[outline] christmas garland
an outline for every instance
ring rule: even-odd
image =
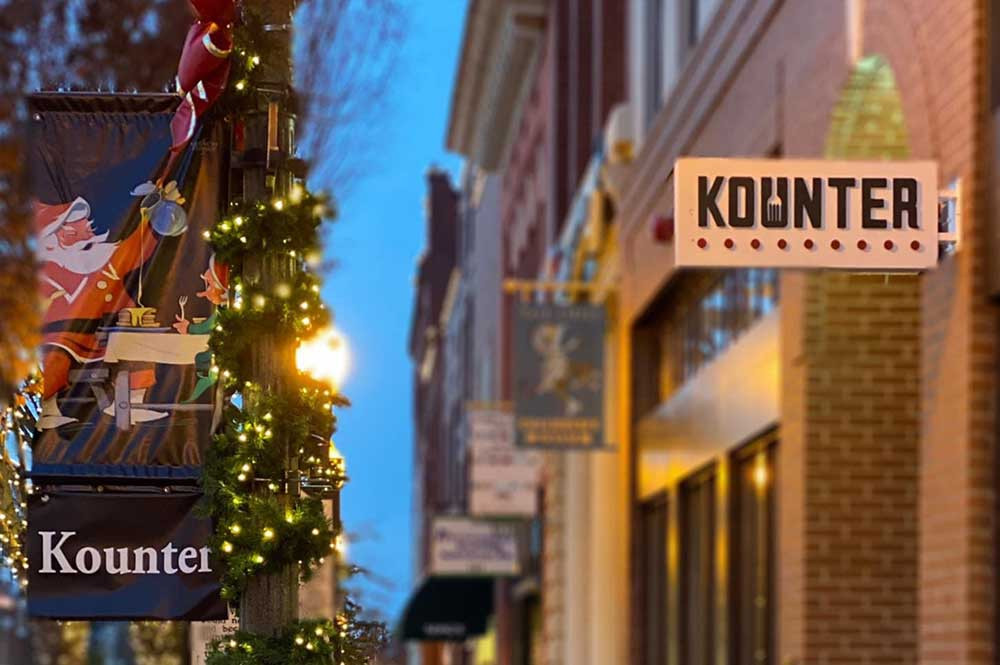
[[[235,600],[251,576],[298,566],[303,580],[336,548],[337,537],[324,515],[320,498],[296,496],[302,482],[318,479],[338,488],[344,482],[342,461],[328,457],[336,421],[331,409],[348,404],[347,400],[301,375],[290,373],[289,378],[301,387],[285,396],[265,395],[253,380],[255,347],[266,334],[291,348],[329,325],[330,314],[320,296],[320,278],[309,271],[308,258],[315,250],[318,226],[328,209],[323,198],[305,193],[301,185],[296,185],[288,199],[277,199],[269,204],[237,204],[205,234],[217,256],[229,263],[233,274],[231,306],[220,308],[209,342],[214,364],[211,369],[231,397],[238,392],[244,399],[242,408],[228,407],[224,425],[208,451],[203,479],[208,511],[218,525],[212,547],[224,557],[223,596]],[[295,277],[266,291],[246,280],[247,258],[276,257],[293,265]],[[285,451],[273,441],[294,441],[300,461],[298,477],[286,477]]]
[[[334,213],[326,197],[311,194],[298,185],[293,187],[287,199],[277,199],[269,206],[262,202],[236,203],[213,230],[206,232],[206,239],[210,240],[219,258],[235,267],[248,252],[254,253],[276,249],[289,252],[292,257],[301,256],[308,259],[316,250],[316,238],[323,219],[332,217]]]
[[[13,397],[11,404],[0,413],[0,441],[3,445],[0,453],[2,486],[0,486],[0,560],[10,571],[13,581],[23,589],[27,587],[28,581],[24,573],[29,567],[25,542],[27,531],[27,498],[33,489],[28,479],[27,458],[28,443],[34,434],[34,425],[40,409],[39,403],[41,388],[40,372],[25,380]],[[18,455],[16,459],[11,457],[9,443],[13,443]]]
[[[207,456],[203,483],[210,512],[218,526],[211,543],[214,551],[221,552],[225,563],[222,581],[224,598],[236,598],[251,576],[279,571],[289,566],[298,566],[303,579],[308,579],[312,570],[336,549],[337,537],[325,515],[320,498],[294,497],[291,503],[282,500],[282,495],[292,490],[284,474],[284,451],[271,444],[274,439],[300,442],[298,452],[308,478],[323,477],[333,482],[343,483],[343,466],[329,461],[329,437],[319,433],[333,432],[332,405],[346,403],[326,390],[304,388],[290,398],[264,397],[241,409],[229,407],[225,427],[216,436]],[[261,492],[261,485],[266,485],[267,493]]]
[[[330,440],[337,426],[333,408],[348,405],[346,398],[290,368],[284,382],[297,388],[267,394],[255,381],[255,347],[263,337],[278,341],[274,353],[290,359],[298,345],[329,325],[331,317],[320,296],[320,278],[309,268],[318,264],[319,226],[334,213],[326,197],[309,193],[299,181],[285,196],[268,201],[235,202],[205,235],[219,260],[231,266],[230,306],[220,308],[209,341],[215,373],[229,401],[221,427],[207,453],[203,479],[206,509],[217,525],[211,544],[222,560],[222,594],[233,601],[241,595],[251,577],[296,567],[303,581],[329,556],[338,556],[341,538],[325,515],[321,498],[301,491],[318,487],[338,492],[346,480],[343,461]],[[349,600],[335,621],[299,621],[274,637],[242,631],[212,643],[207,665],[352,665],[368,663],[387,640],[384,625],[357,620],[359,608]],[[267,31],[259,17],[246,13],[234,30],[234,54],[228,88],[213,112],[238,122],[241,115],[258,112],[273,100],[292,105],[294,94],[286,90],[267,90],[257,76],[262,59],[277,51],[275,34]],[[255,272],[266,263],[282,263],[292,277],[278,284],[266,284]],[[288,472],[288,452],[298,457],[298,469]],[[292,442],[291,451],[274,442]]]
[[[387,638],[385,627],[379,623],[358,620],[358,607],[349,601],[343,613],[339,615],[336,621],[300,621],[290,626],[277,637],[265,637],[257,634],[240,631],[231,636],[218,639],[212,643],[206,665],[329,665],[333,663],[368,663],[372,653],[376,652],[385,642]]]

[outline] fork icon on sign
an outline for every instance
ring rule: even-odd
[[[765,220],[765,225],[769,227],[777,227],[783,225],[782,206],[780,199],[774,189],[772,189],[766,203]]]

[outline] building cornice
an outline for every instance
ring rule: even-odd
[[[545,29],[548,3],[544,0],[472,0],[468,11],[453,95],[446,144],[448,149],[466,157],[487,171],[494,171],[500,167],[530,85],[530,72],[541,50]]]

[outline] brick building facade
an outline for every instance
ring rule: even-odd
[[[425,206],[427,245],[418,265],[415,281],[415,300],[408,345],[409,354],[413,362],[414,412],[414,486],[415,576],[418,580],[425,575],[429,557],[428,536],[432,517],[446,513],[462,498],[454,494],[454,485],[449,481],[457,464],[450,448],[447,413],[445,408],[447,369],[445,362],[445,341],[441,323],[441,316],[458,253],[458,214],[459,198],[446,172],[431,168],[427,175],[427,191]],[[421,663],[441,663],[443,644],[427,643],[421,646]]]
[[[626,349],[637,368],[649,363],[641,326],[689,287],[672,267],[672,245],[649,242],[649,219],[672,213],[672,184],[668,166],[680,155],[927,159],[937,160],[943,184],[959,179],[964,193],[961,249],[925,275],[889,276],[783,272],[771,331],[766,317],[754,323],[670,394],[647,400],[641,381],[632,393],[638,502],[657,489],[667,490],[668,567],[666,656],[675,664],[692,650],[731,654],[731,662],[754,662],[738,650],[740,610],[732,601],[740,570],[732,556],[739,537],[728,520],[735,450],[765,429],[773,429],[777,440],[772,476],[775,496],[772,618],[775,643],[763,663],[988,663],[995,657],[994,561],[995,307],[988,301],[984,161],[985,16],[982,3],[896,0],[775,2],[746,0],[722,3],[680,65],[655,116],[636,125],[648,127],[621,197],[622,266],[623,323],[637,331]],[[716,628],[707,642],[685,634],[680,621],[668,617],[691,609],[685,591],[684,491],[689,480],[707,466],[715,468],[713,600],[703,622]],[[755,334],[763,334],[763,361],[774,364],[777,380],[759,382],[774,403],[760,404],[769,417],[741,423],[683,402],[686,395],[700,392],[735,408],[738,386],[708,380],[713,371],[732,377],[744,364]],[[657,436],[674,464],[668,471],[656,469]],[[717,422],[680,432],[676,423],[712,418]],[[642,477],[663,476],[644,488]]]
[[[592,281],[592,301],[605,303],[609,315],[606,411],[613,453],[548,456],[542,493],[540,565],[527,580],[499,585],[496,657],[497,664],[648,665],[888,663],[932,665],[997,662],[996,508],[997,272],[990,260],[1000,246],[990,210],[995,194],[993,114],[1000,105],[1000,40],[988,33],[1000,12],[987,0],[531,0],[471,3],[447,145],[498,177],[503,274],[526,279],[565,277]],[[935,160],[942,187],[961,183],[961,245],[925,274],[868,275],[829,271],[677,270],[672,262],[673,162],[685,156]],[[594,154],[601,153],[597,190],[610,195],[612,219],[598,241],[561,246],[572,203]],[[509,367],[509,307],[501,320],[501,367]],[[583,257],[592,268],[582,277],[556,267]],[[537,605],[522,602],[537,590]]]

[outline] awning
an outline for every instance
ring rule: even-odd
[[[404,640],[460,642],[472,637],[486,633],[488,619],[493,610],[494,579],[487,577],[445,577],[440,576],[426,578],[411,597],[403,614],[402,631]]]

